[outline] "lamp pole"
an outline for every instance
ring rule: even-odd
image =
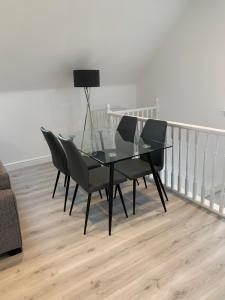
[[[94,150],[93,143],[93,131],[94,129],[92,115],[91,111],[90,98],[90,88],[88,87],[84,87],[84,90],[87,103],[86,109],[86,113],[84,123],[82,138],[81,149],[83,149],[84,136],[86,128],[88,115],[89,115],[90,121],[91,140],[92,150]]]

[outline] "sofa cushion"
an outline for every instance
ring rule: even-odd
[[[6,170],[1,161],[0,162],[0,190],[3,189],[9,189],[11,188],[9,176]]]
[[[19,219],[17,209],[16,200],[13,191],[9,189],[7,190],[0,190],[0,254],[5,253],[12,250],[20,248],[22,248],[21,232],[20,231]]]

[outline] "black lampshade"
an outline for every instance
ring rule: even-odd
[[[74,87],[99,87],[100,85],[100,79],[99,70],[75,70],[73,71],[74,83]]]

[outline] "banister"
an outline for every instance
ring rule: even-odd
[[[225,196],[224,192],[225,186],[225,130],[221,129],[171,121],[167,121],[168,127],[167,138],[167,142],[173,144],[172,150],[166,150],[164,171],[161,172],[163,181],[166,187],[180,196],[192,201],[201,206],[221,216],[225,217]],[[108,118],[111,122],[112,126],[116,127],[123,115],[128,115],[136,117],[138,121],[137,129],[141,131],[145,123],[149,118],[153,118],[157,119],[159,115],[159,102],[157,98],[154,106],[114,111],[112,111],[108,105],[107,114]],[[218,139],[223,140],[223,143],[218,144]]]

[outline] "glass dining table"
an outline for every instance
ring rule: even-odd
[[[104,128],[100,130],[86,130],[85,134],[81,131],[74,132],[67,134],[62,134],[63,137],[71,139],[79,150],[84,154],[99,162],[101,164],[110,168],[109,175],[108,195],[109,205],[109,235],[111,235],[112,223],[113,200],[114,172],[116,169],[116,163],[121,161],[138,157],[142,154],[146,154],[159,195],[165,211],[166,213],[166,208],[162,190],[151,156],[154,151],[165,150],[173,146],[154,140],[148,141],[147,143],[143,139],[140,132],[136,131],[134,141],[126,140],[126,134],[122,135],[115,129]]]

